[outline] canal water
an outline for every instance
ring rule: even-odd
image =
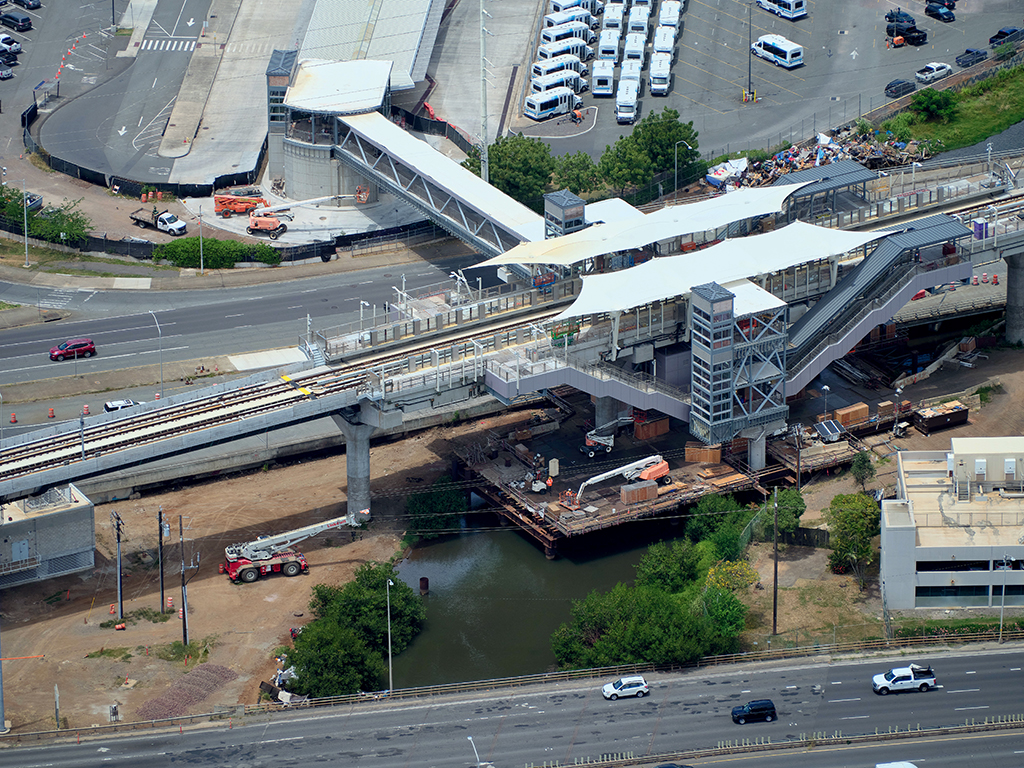
[[[393,659],[394,687],[401,688],[541,673],[556,667],[549,639],[558,626],[570,618],[572,601],[584,598],[592,590],[607,591],[620,582],[632,583],[635,567],[650,543],[681,534],[681,530],[660,520],[569,541],[555,561],[547,561],[542,550],[512,527],[500,528],[494,516],[471,515],[462,535],[418,544],[399,566],[400,578],[418,593],[420,577],[429,578],[426,627],[407,650]]]

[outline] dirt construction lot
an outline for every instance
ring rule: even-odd
[[[158,659],[171,642],[181,639],[178,516],[184,516],[186,561],[198,555],[201,563],[189,586],[189,635],[209,649],[208,661],[235,674],[220,675],[198,694],[170,691],[182,711],[207,712],[219,705],[256,702],[258,681],[269,678],[275,667],[273,651],[289,641],[289,628],[309,621],[307,603],[312,584],[345,582],[363,562],[387,560],[399,551],[405,496],[441,475],[448,465],[447,438],[520,416],[506,413],[487,420],[431,430],[400,441],[373,446],[371,457],[374,521],[365,532],[331,532],[301,545],[311,565],[311,574],[289,579],[279,575],[248,585],[233,585],[217,571],[226,545],[298,527],[345,513],[345,456],[335,456],[97,507],[97,564],[94,571],[3,592],[3,654],[6,713],[17,733],[52,729],[54,722],[53,684],[60,686],[61,724],[76,729],[107,722],[110,704],[118,704],[123,720],[137,719],[140,708],[166,693],[196,661]],[[915,399],[956,391],[998,375],[1003,387],[965,427],[926,438],[914,433],[898,443],[903,449],[948,449],[950,436],[1024,434],[1024,412],[1015,405],[1024,395],[1024,352],[998,351],[981,369],[944,372],[905,393]],[[779,631],[851,621],[848,614],[833,609],[842,596],[857,593],[852,600],[869,625],[876,621],[880,607],[874,592],[859,593],[849,578],[825,574],[825,552],[792,547],[780,569],[781,605]],[[172,531],[164,546],[166,593],[174,598],[173,618],[164,624],[141,619],[121,631],[103,628],[116,597],[115,548],[110,516],[114,510],[124,519],[124,612],[160,606],[159,576],[153,559],[157,548],[157,514],[161,506]],[[855,490],[847,473],[838,478],[823,475],[808,482],[806,522],[818,519],[834,494]],[[765,589],[753,596],[754,609],[770,627],[771,561],[763,546],[752,557]],[[892,485],[893,464],[882,464],[875,484]]]

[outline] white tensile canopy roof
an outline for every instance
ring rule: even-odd
[[[811,182],[801,184],[742,189],[696,203],[667,207],[642,217],[595,225],[562,237],[523,243],[479,265],[516,264],[547,264],[567,266],[605,254],[644,247],[652,243],[711,230],[745,219],[777,212],[791,194]]]
[[[829,229],[798,221],[783,228],[766,234],[730,239],[707,248],[669,257],[657,258],[626,270],[583,277],[582,293],[573,304],[555,319],[560,319],[590,314],[622,311],[672,297],[688,294],[694,286],[714,281],[721,285],[740,279],[777,271],[800,264],[841,254],[894,233],[890,232],[863,233]]]

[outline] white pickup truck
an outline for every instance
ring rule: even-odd
[[[930,689],[938,687],[936,677],[931,667],[927,667],[911,663],[908,667],[894,668],[882,674],[875,675],[872,680],[872,685],[874,692],[880,695],[886,695],[891,692],[916,691],[924,692]]]
[[[931,83],[947,77],[952,73],[952,69],[949,64],[938,62],[932,62],[916,72],[915,77],[918,82],[925,83]]]
[[[187,233],[187,225],[167,210],[160,212],[154,207],[151,211],[143,206],[129,215],[132,221],[141,228],[151,227],[168,233],[174,236],[183,235]]]

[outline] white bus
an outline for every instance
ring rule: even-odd
[[[779,35],[762,35],[751,47],[751,53],[772,62],[776,65],[791,69],[803,65],[803,47]]]
[[[585,78],[588,74],[588,67],[582,63],[577,56],[569,54],[565,54],[551,58],[535,61],[532,66],[532,77],[536,78],[566,69],[570,69],[578,73]]]
[[[540,77],[533,78],[531,82],[531,94],[541,93],[561,87],[568,87],[578,94],[589,89],[589,83],[576,72],[569,68]]]
[[[582,101],[570,87],[560,87],[542,93],[532,94],[525,99],[524,115],[538,121],[554,116],[567,113],[580,108]]]
[[[591,91],[594,96],[613,96],[615,93],[615,62],[611,60],[599,60],[594,64],[592,79]]]
[[[541,43],[556,43],[568,38],[573,37],[579,38],[589,45],[596,41],[596,36],[588,25],[582,22],[577,21],[564,24],[553,27],[544,28],[541,32]]]
[[[758,5],[763,9],[776,14],[784,18],[793,20],[807,16],[806,4],[806,0],[757,0]]]

